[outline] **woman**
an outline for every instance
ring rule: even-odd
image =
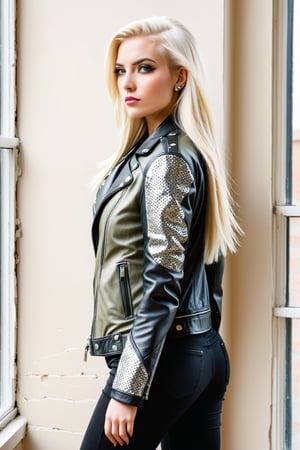
[[[109,44],[106,63],[108,89],[116,105],[123,133],[119,152],[98,190],[92,231],[96,260],[94,282],[95,305],[92,329],[87,348],[92,355],[105,356],[110,374],[82,442],[81,450],[111,449],[126,444],[128,449],[153,450],[161,443],[162,450],[215,450],[220,448],[220,420],[222,403],[229,377],[229,361],[224,344],[217,331],[219,326],[223,256],[228,251],[235,251],[239,227],[233,214],[221,160],[217,152],[211,121],[200,78],[201,68],[193,36],[177,21],[163,17],[155,17],[131,23],[116,34]]]

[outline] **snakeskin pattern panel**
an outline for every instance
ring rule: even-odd
[[[145,368],[139,359],[131,343],[129,338],[128,338],[125,345],[113,383],[113,389],[137,396],[142,397],[146,384],[148,380],[148,376],[147,372]]]
[[[158,157],[152,164],[147,173],[145,185],[146,212],[148,225],[149,245],[149,251],[153,259],[159,264],[167,269],[179,272],[182,270],[184,259],[184,244],[189,236],[182,206],[182,201],[189,191],[193,180],[192,174],[188,165],[182,158],[176,155],[169,154]]]

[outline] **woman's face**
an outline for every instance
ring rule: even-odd
[[[149,134],[171,113],[178,95],[174,90],[179,76],[179,69],[175,70],[171,70],[165,57],[159,52],[157,42],[151,40],[151,38],[143,36],[129,38],[123,41],[120,45],[117,56],[115,71],[117,75],[117,83],[119,92],[130,118],[145,118],[148,126]]]

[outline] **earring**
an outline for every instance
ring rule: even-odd
[[[175,90],[174,88],[175,92],[178,92],[182,90],[183,88],[183,86],[179,85],[175,86]]]

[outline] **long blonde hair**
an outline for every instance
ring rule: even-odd
[[[110,41],[107,52],[105,68],[106,79],[108,90],[115,104],[118,122],[121,127],[121,138],[120,147],[112,166],[147,132],[146,122],[144,118],[136,119],[129,118],[119,94],[117,83],[117,77],[114,72],[119,46],[125,39],[136,36],[149,36],[158,43],[161,50],[167,59],[170,67],[184,67],[188,73],[186,84],[178,97],[173,113],[175,122],[190,138],[203,157],[207,168],[208,190],[205,231],[205,238],[204,261],[208,264],[218,259],[220,254],[225,255],[229,249],[233,253],[236,249],[239,235],[241,231],[234,214],[232,206],[232,201],[227,184],[223,161],[218,151],[213,129],[211,118],[201,82],[202,67],[193,35],[179,21],[166,17],[152,17],[132,22],[117,32]]]

